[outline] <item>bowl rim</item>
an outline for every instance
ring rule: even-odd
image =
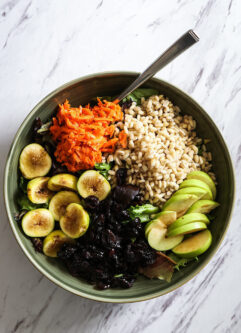
[[[167,287],[166,289],[151,293],[147,295],[130,298],[130,297],[120,298],[91,295],[87,293],[78,291],[62,282],[61,282],[50,274],[40,265],[39,265],[28,251],[23,244],[17,232],[14,218],[13,218],[10,210],[8,194],[8,186],[7,182],[9,173],[9,164],[18,139],[22,130],[27,122],[39,107],[56,94],[62,90],[72,85],[85,80],[88,79],[104,76],[115,75],[130,75],[134,77],[140,74],[139,72],[131,71],[105,71],[82,76],[72,80],[60,86],[41,99],[33,108],[25,118],[18,129],[14,137],[7,156],[4,173],[4,195],[5,207],[10,225],[15,238],[20,247],[31,263],[36,269],[52,282],[58,286],[76,295],[87,299],[107,303],[133,303],[152,299],[164,295],[177,289],[192,279],[209,263],[221,245],[229,227],[233,211],[235,199],[235,174],[231,156],[222,135],[212,119],[206,111],[189,95],[174,85],[164,80],[154,77],[150,79],[158,83],[162,83],[175,90],[186,98],[191,99],[193,104],[200,108],[210,122],[216,129],[220,140],[224,148],[226,157],[230,166],[230,172],[233,183],[231,195],[232,202],[227,215],[227,225],[219,241],[204,261],[191,273],[180,281],[171,286]]]

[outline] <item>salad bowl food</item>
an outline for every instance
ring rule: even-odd
[[[54,283],[75,294],[94,300],[108,302],[132,302],[150,299],[167,293],[181,286],[193,277],[207,264],[218,248],[228,227],[234,199],[234,176],[230,156],[223,138],[212,120],[196,102],[182,91],[166,82],[155,78],[149,80],[145,85],[119,104],[113,99],[139,75],[131,72],[117,72],[91,75],[67,83],[44,98],[31,112],[20,126],[10,150],[6,166],[4,192],[7,212],[12,229],[21,248],[36,268]]]

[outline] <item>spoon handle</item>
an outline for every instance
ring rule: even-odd
[[[143,73],[139,75],[135,81],[131,83],[131,85],[122,92],[117,98],[120,101],[137,88],[154,75],[161,69],[187,49],[194,44],[199,41],[199,37],[195,34],[193,30],[189,30],[182,36],[173,44],[161,55],[146,69]]]

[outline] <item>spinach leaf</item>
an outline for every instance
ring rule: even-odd
[[[125,98],[121,101],[124,103],[130,100],[137,103],[138,106],[141,102],[141,99],[142,97],[147,98],[154,95],[158,95],[160,93],[157,90],[149,88],[138,88],[130,94]]]
[[[95,165],[95,169],[101,171],[109,171],[111,169],[112,165],[109,163],[96,163]]]
[[[178,270],[179,272],[180,268],[184,267],[190,262],[195,260],[197,261],[199,260],[198,257],[192,258],[181,258],[177,256],[173,253],[171,253],[167,256],[170,258],[174,261],[176,262],[176,264],[174,268]]]
[[[130,206],[132,207],[128,208],[128,212],[131,219],[133,219],[137,217],[140,218],[141,222],[147,222],[150,220],[150,216],[148,215],[155,213],[159,211],[159,208],[154,206],[150,204],[143,204],[145,205],[137,206]]]
[[[216,218],[210,214],[206,214],[206,215],[210,221],[212,221]]]
[[[23,192],[24,193],[26,194],[27,192],[27,185],[28,181],[22,176],[21,175],[19,182],[19,186],[20,188]]]
[[[20,210],[27,210],[27,211],[39,208],[47,208],[48,206],[48,204],[35,204],[31,202],[28,198],[26,194],[19,193],[17,198],[17,202],[20,208]]]
[[[95,165],[95,169],[99,171],[99,173],[105,177],[107,180],[108,178],[108,171],[112,168],[113,164],[114,163],[96,163]]]

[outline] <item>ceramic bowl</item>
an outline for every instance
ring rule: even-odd
[[[179,89],[168,83],[156,78],[150,79],[143,87],[154,88],[166,96],[186,114],[192,115],[197,122],[197,128],[198,136],[212,140],[208,145],[213,157],[213,167],[217,177],[218,185],[217,191],[218,195],[216,200],[221,204],[215,212],[216,219],[210,226],[214,241],[208,251],[201,256],[198,262],[194,261],[179,271],[175,272],[170,283],[158,280],[149,280],[140,276],[131,289],[110,289],[103,291],[97,290],[83,280],[72,277],[62,265],[56,260],[35,252],[30,240],[23,234],[20,227],[14,219],[14,215],[18,210],[15,199],[18,188],[18,161],[20,153],[24,146],[31,142],[33,120],[38,117],[45,121],[56,112],[58,105],[68,99],[73,106],[88,103],[93,97],[109,95],[115,96],[131,83],[139,73],[127,72],[116,72],[89,75],[70,82],[62,86],[51,93],[35,106],[23,122],[16,135],[10,150],[6,165],[4,191],[7,212],[10,224],[17,241],[28,258],[38,270],[57,285],[77,295],[98,301],[111,302],[133,302],[147,300],[167,293],[179,287],[195,276],[210,260],[219,246],[228,227],[234,199],[234,175],[229,152],[221,134],[212,120],[204,110],[189,96]]]

